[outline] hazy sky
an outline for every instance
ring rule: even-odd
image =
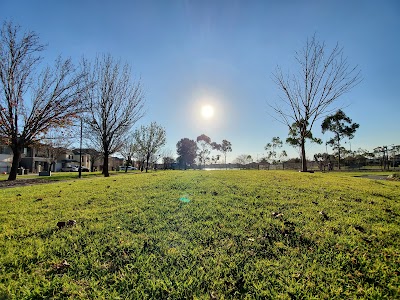
[[[352,149],[363,148],[371,149],[383,145],[400,144],[400,1],[337,1],[266,1],[145,1],[25,0],[0,0],[0,21],[11,20],[26,29],[35,31],[48,46],[43,54],[49,64],[59,55],[70,57],[77,63],[83,55],[91,60],[98,54],[108,53],[131,64],[134,78],[141,78],[145,90],[147,114],[138,125],[145,124],[155,121],[165,127],[167,132],[168,148],[176,154],[176,142],[185,137],[193,139],[204,133],[217,142],[227,139],[232,142],[233,152],[227,156],[230,161],[240,154],[251,154],[255,159],[266,153],[264,146],[276,135],[286,140],[288,129],[274,119],[267,103],[279,100],[279,90],[272,80],[272,74],[278,65],[285,71],[295,71],[294,55],[314,33],[331,49],[338,42],[344,49],[344,53],[351,65],[359,65],[364,81],[339,100],[346,114],[361,126],[351,142]],[[207,120],[201,117],[201,107],[206,104],[213,105],[215,112],[213,118]],[[307,156],[311,158],[313,153],[325,151],[325,146],[309,145]],[[314,135],[326,140],[331,136],[322,134],[318,123],[313,130]],[[286,149],[293,158],[297,151],[286,144]]]

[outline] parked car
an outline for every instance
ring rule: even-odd
[[[120,169],[120,171],[125,171],[126,169],[129,170],[137,170],[137,168],[132,166],[127,166],[129,167],[123,166],[121,166]]]
[[[74,172],[79,172],[79,167],[78,165],[73,167],[72,167],[71,171]],[[89,172],[89,169],[86,167],[82,166],[82,172]]]
[[[64,167],[59,171],[64,172],[71,172],[73,167],[69,166],[65,167]]]

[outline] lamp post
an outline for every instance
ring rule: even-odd
[[[392,166],[394,171],[395,169],[395,145],[393,144],[389,146],[393,147],[392,148],[391,151],[392,149]]]
[[[82,145],[83,129],[83,121],[81,116],[80,121],[80,146],[79,159],[79,163],[78,178],[81,178],[82,176]]]

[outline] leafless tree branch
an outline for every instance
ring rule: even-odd
[[[273,75],[273,80],[281,92],[280,102],[270,106],[276,115],[276,118],[290,129],[294,123],[299,127],[300,133],[300,144],[302,151],[302,170],[307,171],[305,155],[305,141],[308,135],[309,137],[315,121],[331,111],[331,107],[339,97],[348,92],[361,82],[361,74],[358,66],[350,67],[348,61],[343,55],[343,49],[337,44],[329,53],[325,44],[318,41],[315,35],[311,39],[307,39],[305,46],[295,54],[295,60],[298,64],[299,68],[299,73],[284,74],[278,66]]]
[[[103,153],[104,158],[103,169],[104,176],[109,176],[108,169],[108,157],[120,149],[126,136],[134,125],[144,114],[144,98],[140,81],[134,83],[131,77],[131,70],[128,64],[121,65],[122,63],[113,59],[110,55],[103,55],[102,57],[98,57],[92,65],[85,61],[83,63],[89,74],[87,84],[93,83],[92,87],[86,90],[85,98],[88,102],[88,111],[85,117],[85,134],[96,148]]]

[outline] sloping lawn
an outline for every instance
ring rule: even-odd
[[[146,174],[121,174],[107,178],[94,177],[36,185],[0,189],[0,299],[310,299],[400,299],[400,182],[382,181],[354,177],[351,173],[302,173],[282,171],[160,171]],[[56,223],[76,219],[76,225],[58,228]]]

